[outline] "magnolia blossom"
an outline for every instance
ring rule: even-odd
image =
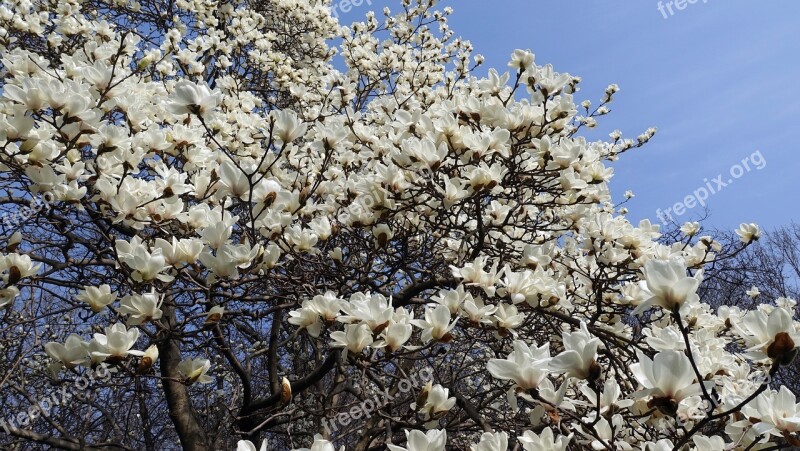
[[[372,332],[366,324],[349,324],[344,327],[345,331],[335,331],[330,334],[331,338],[335,343],[331,344],[335,347],[342,347],[349,351],[357,354],[373,343],[373,336]]]
[[[106,327],[105,334],[96,333],[90,345],[94,345],[90,353],[93,358],[112,360],[120,360],[125,358],[129,355],[140,356],[144,354],[143,351],[131,350],[138,339],[140,333],[137,328],[127,329],[122,323],[117,323],[112,326]]]
[[[648,309],[653,305],[657,305],[667,310],[672,311],[688,302],[696,302],[699,298],[696,293],[700,280],[700,276],[690,277],[686,275],[687,269],[683,261],[676,259],[668,260],[651,260],[646,263],[643,272],[645,277],[645,281],[642,286],[646,294],[646,300],[637,306],[632,313],[638,314]]]
[[[116,300],[116,293],[112,293],[109,285],[103,284],[98,287],[90,286],[85,286],[83,290],[80,291],[76,297],[77,300],[84,302],[89,305],[92,311],[96,313],[101,311],[108,305]]]
[[[759,288],[756,286],[752,286],[751,289],[747,290],[745,294],[752,299],[756,298],[761,294]]]
[[[188,385],[198,382],[205,384],[211,383],[214,379],[206,374],[209,370],[211,365],[210,361],[203,358],[197,357],[182,360],[178,365],[177,369],[184,378],[185,383]]]
[[[345,311],[346,315],[341,316],[339,320],[346,323],[357,322],[361,322],[369,327],[374,332],[379,332],[387,326],[394,312],[390,302],[383,295],[373,294],[373,295],[357,293],[352,296],[349,303],[344,303],[341,308]]]
[[[392,322],[383,332],[381,335],[381,339],[386,345],[387,349],[391,352],[397,351],[410,339],[413,332],[411,324],[404,322]]]
[[[736,233],[740,238],[743,243],[748,244],[759,239],[761,235],[760,229],[758,225],[754,223],[742,223]]]
[[[446,443],[446,431],[433,429],[426,433],[416,430],[406,431],[407,443],[405,447],[389,444],[386,445],[390,451],[444,451]]]
[[[24,255],[15,253],[0,256],[0,271],[3,282],[7,285],[14,285],[22,279],[29,277],[37,273],[42,264],[35,264],[28,255]]]
[[[544,344],[537,348],[531,348],[524,342],[516,339],[513,343],[513,351],[504,359],[491,359],[486,366],[492,376],[498,379],[514,381],[517,387],[524,391],[535,389],[547,377],[551,360],[549,348],[549,344]]]
[[[237,447],[236,451],[268,451],[268,442],[266,439],[262,441],[260,448],[256,448],[256,445],[252,442],[248,440],[241,440],[237,443]]]
[[[638,383],[645,388],[637,394],[641,396],[650,396],[662,403],[657,405],[673,411],[677,408],[677,404],[687,397],[700,393],[701,388],[697,381],[689,359],[683,352],[675,351],[666,351],[656,354],[652,360],[637,350],[638,362],[629,367]]]
[[[150,252],[144,244],[138,238],[134,238],[131,242],[120,240],[116,240],[116,249],[121,261],[130,267],[133,271],[132,278],[137,281],[150,281],[156,279],[166,282],[172,281],[172,277],[162,272],[169,268],[160,248]]]
[[[158,349],[156,345],[150,345],[144,352],[140,360],[137,370],[137,374],[144,374],[148,373],[158,359],[159,355]]]
[[[612,378],[607,378],[604,383],[599,397],[600,413],[602,414],[606,412],[613,411],[630,407],[634,404],[634,400],[630,399],[621,399],[622,392],[618,383]],[[595,407],[598,405],[598,392],[587,383],[580,385],[580,390],[586,399],[585,405]]]
[[[176,115],[195,114],[202,117],[207,117],[217,105],[219,101],[219,94],[213,93],[206,85],[202,85],[195,84],[187,80],[181,80],[175,85],[172,100],[167,106],[168,111]]]
[[[552,429],[548,428],[544,428],[542,432],[537,434],[532,431],[525,431],[522,436],[517,438],[525,451],[566,451],[567,447],[572,439],[573,435],[566,436],[560,436],[556,439]]]
[[[565,351],[554,357],[549,365],[554,371],[566,373],[567,377],[576,377],[582,379],[597,379],[600,375],[601,368],[596,361],[596,356],[597,350],[600,345],[600,340],[590,334],[585,323],[581,321],[580,330],[572,333],[566,332],[562,334]]]
[[[452,323],[450,310],[445,305],[438,305],[433,308],[426,308],[423,320],[414,320],[410,323],[422,329],[421,340],[426,343],[434,340],[446,342],[453,338],[450,332],[456,325],[458,318],[454,319]]]
[[[788,363],[794,356],[797,345],[800,341],[800,335],[794,325],[791,314],[785,309],[779,307],[774,309],[768,314],[761,310],[755,310],[746,313],[741,321],[737,321],[733,325],[738,334],[744,339],[748,347],[747,356],[755,360],[761,360],[769,358]]]
[[[45,350],[50,357],[61,362],[68,368],[73,368],[85,362],[88,354],[87,347],[87,343],[75,334],[71,334],[66,340],[64,344],[53,342],[49,342],[44,346]]]
[[[213,449],[237,443],[238,451],[310,445],[306,451],[334,451],[334,446],[424,451],[467,448],[490,451],[524,450],[607,449],[761,449],[797,446],[797,404],[777,383],[791,381],[798,329],[795,300],[778,297],[751,310],[747,297],[716,308],[730,283],[715,276],[700,290],[703,271],[742,270],[728,263],[763,233],[754,223],[740,226],[739,241],[699,235],[702,224],[689,221],[678,230],[630,220],[611,182],[617,159],[650,141],[655,128],[628,138],[616,129],[606,139],[582,135],[585,128],[599,127],[620,88],[612,84],[591,99],[580,78],[537,63],[532,51],[518,50],[509,58],[508,71],[474,69],[485,60],[449,26],[451,10],[432,1],[411,1],[342,27],[332,12],[347,3],[294,0],[259,2],[104,2],[11,0],[0,6],[0,164],[4,189],[0,266],[1,345],[7,364],[0,381],[11,389],[3,393],[7,405],[20,409],[45,390],[46,374],[78,376],[113,365],[112,379],[99,384],[106,406],[76,398],[36,423],[19,412],[2,416],[9,433],[0,437],[0,447],[28,448],[61,442],[88,448],[142,449],[149,431],[159,447]],[[71,421],[77,411],[92,419],[94,429],[79,437]],[[132,421],[121,406],[145,407],[150,418]],[[701,382],[718,403],[708,418]],[[768,294],[765,286],[745,294],[760,301]]]
[[[470,445],[470,451],[508,451],[508,434],[504,432],[485,432],[481,435],[479,443]]]
[[[153,290],[149,293],[128,295],[122,298],[119,309],[120,313],[129,315],[127,322],[128,325],[139,325],[148,321],[161,319],[163,313],[160,307],[164,297]]]
[[[311,448],[298,448],[291,451],[335,451],[334,445],[330,441],[325,439],[320,435],[316,434]],[[340,447],[340,451],[344,451],[344,447]]]
[[[800,431],[800,403],[796,402],[795,394],[782,385],[779,390],[769,390],[761,394],[751,403],[746,404],[741,410],[750,423],[755,423],[752,427],[757,435],[767,434],[775,436],[781,436],[786,433],[792,434]]]
[[[412,403],[412,407],[423,414],[426,420],[431,419],[437,419],[441,417],[445,414],[455,405],[456,397],[448,397],[449,389],[443,387],[439,384],[434,385],[429,381],[423,388],[415,403]]]
[[[275,123],[275,135],[284,143],[288,143],[293,141],[304,135],[307,129],[307,125],[303,123],[294,112],[283,110],[281,111],[277,111],[272,113]]]
[[[11,304],[16,298],[20,293],[17,287],[12,286],[0,290],[0,309],[5,307]]]

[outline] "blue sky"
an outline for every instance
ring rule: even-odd
[[[800,115],[800,1],[700,0],[679,10],[672,4],[673,14],[659,12],[657,0],[607,1],[528,0],[460,1],[441,2],[456,9],[449,23],[455,32],[472,42],[477,52],[487,57],[484,72],[492,67],[505,72],[509,55],[515,48],[529,48],[536,54],[537,64],[552,63],[556,70],[583,77],[583,83],[576,99],[598,101],[608,83],[618,83],[621,88],[609,116],[600,122],[596,138],[618,128],[631,138],[653,125],[660,131],[648,146],[623,156],[614,166],[615,174],[611,187],[617,201],[628,188],[637,195],[627,205],[630,219],[656,218],[656,209],[665,210],[708,183],[722,173],[727,184],[730,168],[759,150],[766,163],[760,171],[754,167],[707,199],[711,215],[705,224],[730,229],[742,222],[756,222],[769,229],[798,219],[799,191],[796,186],[800,166],[794,134],[798,128],[795,122]],[[371,7],[365,3],[341,18],[343,23],[369,9],[380,9],[387,4],[395,9],[399,2],[374,0]],[[702,208],[697,206],[674,218],[680,222],[702,216]]]

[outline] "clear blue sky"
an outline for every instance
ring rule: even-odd
[[[751,169],[707,199],[711,215],[706,224],[726,228],[736,227],[740,222],[756,222],[768,228],[799,220],[800,192],[797,187],[800,163],[795,137],[800,110],[800,2],[792,0],[769,1],[739,0],[700,0],[680,11],[673,4],[671,16],[664,0],[664,14],[658,10],[658,0],[603,1],[531,0],[443,1],[455,9],[450,23],[455,32],[472,42],[477,52],[487,57],[484,72],[491,66],[505,72],[509,55],[515,48],[529,48],[536,54],[537,64],[553,63],[555,70],[581,76],[584,81],[576,99],[597,101],[608,83],[618,83],[621,88],[610,115],[600,122],[596,136],[605,136],[616,127],[631,138],[652,125],[660,130],[649,146],[628,154],[614,164],[615,174],[611,187],[617,201],[628,188],[637,195],[628,204],[630,219],[655,218],[657,208],[665,210],[708,183],[717,190],[714,178],[723,173],[722,181],[728,183],[731,167],[759,150],[767,164],[759,171],[750,163]],[[395,9],[400,2],[374,0],[340,16],[344,24],[369,9],[380,10],[385,4]],[[675,218],[681,222],[701,215],[703,208],[695,207]]]

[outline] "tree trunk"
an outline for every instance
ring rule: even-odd
[[[158,343],[161,376],[169,411],[169,415],[174,425],[184,451],[206,451],[210,450],[205,432],[199,423],[185,385],[180,382],[182,378],[178,371],[177,367],[181,360],[180,350],[175,339],[169,331],[167,336]],[[169,324],[164,324],[170,332],[174,323],[174,312],[172,307],[164,307],[164,318]]]

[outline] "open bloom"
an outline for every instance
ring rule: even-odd
[[[566,437],[561,436],[556,440],[553,431],[549,428],[545,428],[539,435],[529,430],[524,432],[522,436],[517,438],[525,451],[565,451],[572,438],[572,434]]]
[[[190,358],[182,360],[177,367],[178,371],[185,377],[185,383],[189,385],[198,382],[205,384],[212,382],[212,378],[206,374],[210,368],[210,361],[206,359],[198,357],[199,358]]]
[[[388,324],[394,312],[390,302],[387,298],[379,294],[368,294],[356,293],[351,298],[349,303],[341,304],[341,309],[345,311],[346,315],[340,317],[339,321],[347,323],[356,322],[360,322],[366,324],[373,332],[377,333],[383,330]]]
[[[128,325],[138,325],[153,320],[159,320],[162,316],[162,311],[160,307],[164,298],[153,290],[149,293],[128,295],[121,300],[119,309],[120,313],[129,315],[127,322]]]
[[[261,447],[257,449],[255,445],[251,441],[247,440],[241,440],[237,443],[237,447],[236,451],[267,451],[268,442],[266,439],[262,441]]]
[[[661,408],[670,413],[675,413],[678,404],[685,398],[700,393],[701,389],[699,384],[695,383],[695,375],[689,359],[683,352],[675,351],[666,351],[656,354],[652,360],[637,350],[639,362],[630,366],[631,371],[638,382],[643,386],[644,390],[637,393],[641,396],[653,396],[652,406]]]
[[[513,350],[506,359],[491,359],[486,366],[492,376],[498,379],[514,381],[519,388],[526,391],[536,388],[547,376],[549,372],[549,366],[551,359],[549,349],[549,344],[545,343],[539,348],[531,348],[524,342],[516,339],[513,344]]]
[[[754,223],[742,223],[736,233],[744,244],[749,244],[754,241],[756,241],[761,237],[761,232],[758,225]]]
[[[71,334],[66,340],[64,344],[53,342],[47,343],[44,347],[47,354],[52,358],[59,361],[68,368],[73,368],[87,360],[87,353],[86,343],[77,335]]]
[[[432,385],[432,382],[428,382],[423,388],[415,403],[411,407],[424,414],[426,420],[431,419],[436,419],[440,418],[455,405],[456,397],[448,397],[449,389],[442,387],[440,384]]]
[[[137,236],[130,243],[123,240],[117,240],[115,244],[119,259],[133,270],[131,277],[138,282],[145,282],[157,279],[166,282],[172,281],[173,277],[161,273],[169,268],[163,255],[161,249],[156,249],[151,253]]]
[[[301,448],[295,449],[292,451],[335,451],[333,444],[328,440],[324,439],[319,433],[314,436],[314,441],[311,448]],[[344,446],[340,447],[340,451],[344,451]]]
[[[410,338],[413,332],[411,324],[404,322],[393,322],[383,331],[381,338],[383,342],[385,342],[387,348],[392,352],[399,350]]]
[[[410,323],[422,329],[421,340],[426,343],[434,340],[446,342],[452,339],[451,331],[455,327],[458,317],[450,324],[451,316],[450,309],[446,306],[440,304],[433,308],[426,308],[423,320],[414,320]]]
[[[76,297],[77,300],[84,302],[89,305],[92,311],[96,313],[102,310],[116,299],[116,293],[112,293],[109,285],[105,284],[98,287],[92,286],[85,286],[83,290],[80,291]]]
[[[0,257],[0,276],[6,285],[14,285],[22,279],[36,274],[41,266],[41,264],[34,264],[29,255],[11,253]]]
[[[371,331],[366,324],[347,324],[344,331],[338,331],[331,333],[330,338],[334,340],[333,347],[343,347],[348,351],[356,353],[360,353],[365,348],[369,346],[373,343],[373,336]]]
[[[565,349],[562,353],[553,358],[550,365],[553,370],[562,373],[566,373],[567,377],[576,377],[582,379],[597,379],[600,375],[600,367],[596,361],[596,356],[597,350],[600,344],[600,340],[590,334],[585,323],[581,321],[580,330],[572,333],[564,332],[562,336]]]
[[[507,451],[508,447],[508,434],[504,432],[484,432],[481,436],[479,443],[470,445],[470,451]]]
[[[418,430],[406,430],[407,442],[406,447],[402,447],[390,444],[387,445],[390,451],[444,451],[446,443],[446,431],[442,430],[431,430],[426,433]]]
[[[736,332],[745,340],[748,347],[746,355],[755,360],[761,360],[769,358],[779,361],[791,360],[795,352],[796,344],[800,342],[800,336],[796,333],[791,315],[785,308],[775,308],[768,314],[761,310],[751,311],[744,315],[743,321],[733,323]]]
[[[133,355],[140,356],[145,354],[141,351],[131,350],[131,349],[138,339],[140,331],[136,328],[127,329],[122,323],[117,323],[112,326],[105,328],[105,334],[95,333],[92,342],[93,345],[91,354],[93,358],[119,360],[123,359],[128,355]]]
[[[668,260],[650,260],[646,262],[643,271],[645,278],[645,283],[642,287],[645,292],[646,300],[634,309],[633,314],[638,314],[648,309],[654,304],[672,312],[688,301],[692,302],[700,299],[696,292],[700,282],[700,276],[691,277],[687,276],[686,263],[678,259]]]
[[[208,86],[202,84],[198,85],[187,80],[181,80],[175,85],[171,101],[167,106],[168,111],[176,115],[195,114],[202,117],[206,117],[218,104],[220,97],[218,93],[212,93]]]
[[[781,386],[779,391],[770,390],[759,395],[754,401],[743,406],[742,411],[748,422],[758,421],[752,427],[758,435],[766,434],[781,436],[785,433],[794,433],[800,431],[800,403],[796,403],[795,395],[785,386]]]

